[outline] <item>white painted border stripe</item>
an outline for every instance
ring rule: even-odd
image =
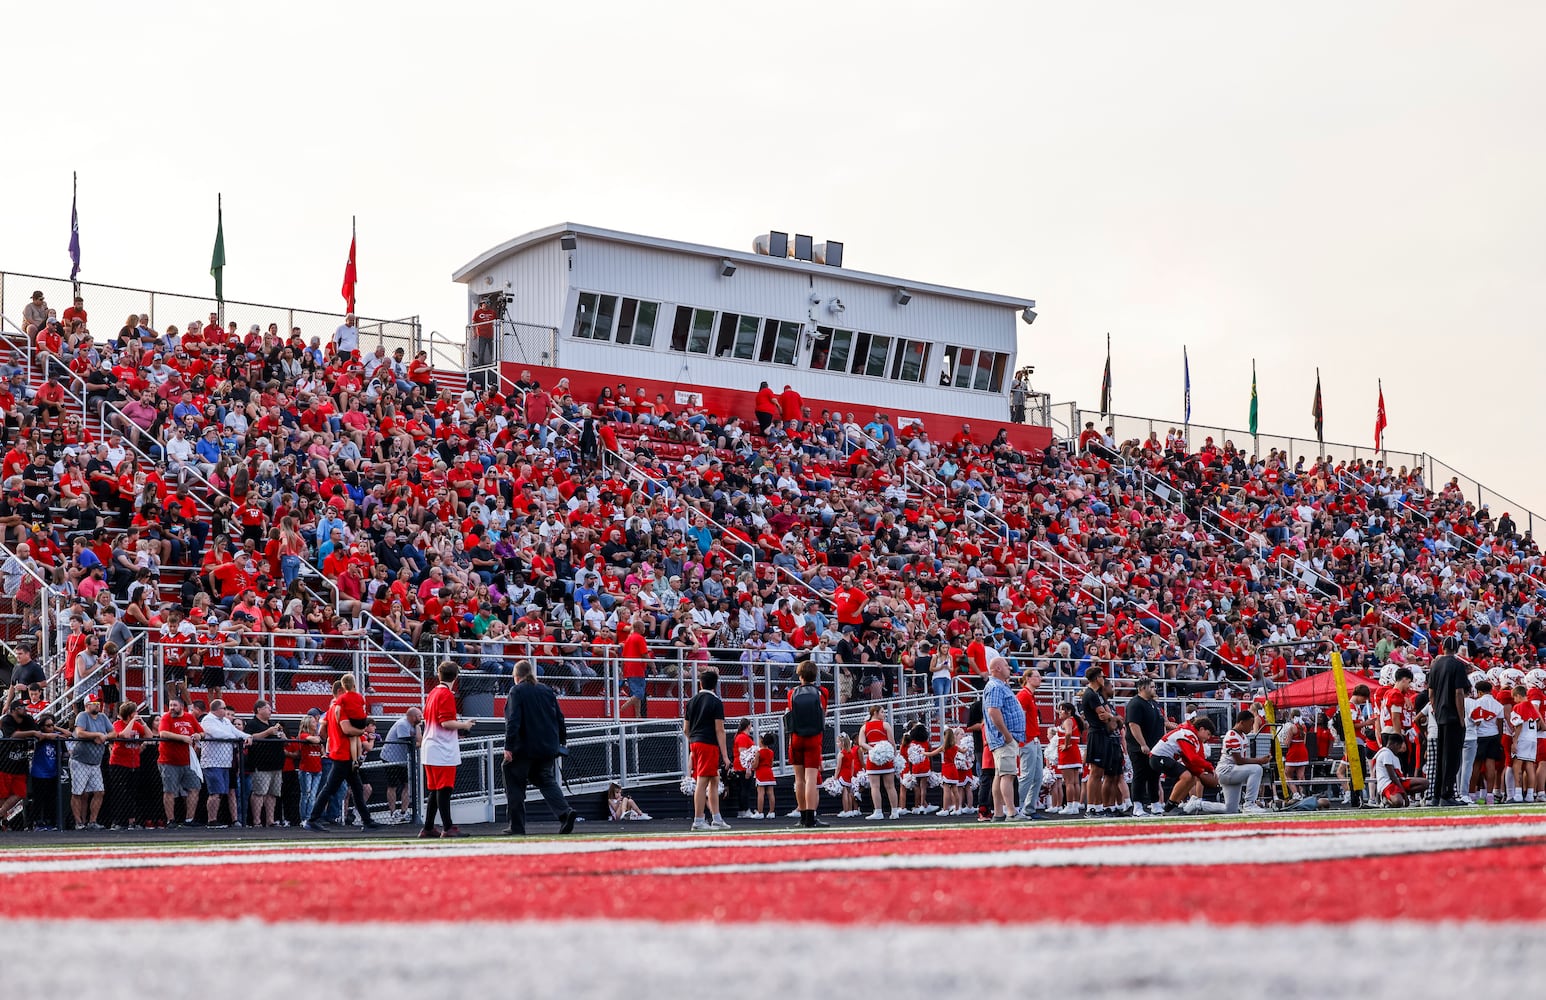
[[[1260,865],[1410,854],[1489,846],[1516,840],[1541,840],[1546,837],[1546,824],[1512,824],[1506,827],[1375,830],[1326,830],[1315,836],[1258,836],[1079,847],[1055,847],[1008,851],[883,855],[640,869],[639,874],[682,876],[794,872],[841,872],[940,869],[1039,868],[1090,866],[1197,866],[1243,864]]]

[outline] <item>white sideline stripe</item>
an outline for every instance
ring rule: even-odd
[[[1401,829],[1373,831],[1328,830],[1311,837],[1259,837],[1077,847],[1056,847],[987,852],[873,855],[852,857],[637,869],[637,874],[682,875],[942,869],[1039,868],[1082,866],[1193,866],[1243,864],[1271,865],[1284,863],[1420,853],[1486,846],[1499,842],[1546,837],[1546,823],[1480,828]]]
[[[1413,838],[1460,837],[1457,848],[1510,839],[1546,836],[1546,823],[1451,827],[1376,826],[1329,828],[1218,827],[1188,831],[1160,832],[1151,827],[1132,833],[1085,828],[1017,850],[893,855],[639,870],[668,875],[715,873],[923,868],[1049,867],[1084,865],[1273,863],[1449,849],[1450,840],[1410,843]],[[0,876],[65,872],[379,860],[503,856],[561,856],[725,848],[754,849],[845,844],[860,849],[908,841],[903,830],[896,836],[700,836],[674,839],[631,836],[613,839],[524,841],[498,837],[452,842],[365,844],[343,842],[224,844],[208,849],[193,846],[60,849],[0,862]],[[1232,841],[1248,842],[1224,848],[1211,845]]]
[[[175,867],[205,867],[297,863],[326,863],[338,861],[481,857],[488,856],[541,856],[680,851],[717,847],[780,847],[856,843],[850,839],[829,837],[739,838],[704,836],[695,839],[673,840],[644,840],[636,837],[602,841],[546,841],[528,842],[507,838],[476,839],[453,844],[433,843],[318,851],[305,849],[253,850],[246,853],[205,854],[183,851],[133,856],[108,856],[38,859],[0,862],[0,876],[51,873]]]
[[[1187,923],[1068,926],[1045,924],[960,926],[684,923],[557,921],[388,924],[261,923],[249,921],[28,920],[0,922],[8,952],[28,959],[9,963],[5,974],[8,997],[101,996],[108,981],[116,994],[178,1000],[211,996],[207,976],[167,972],[188,967],[189,956],[219,956],[221,967],[257,976],[266,995],[311,994],[347,967],[373,1000],[421,1000],[425,997],[563,997],[567,1000],[673,1000],[703,994],[705,982],[741,983],[746,996],[918,997],[1055,995],[1062,998],[1133,1000],[1269,995],[1275,1000],[1367,999],[1460,996],[1481,986],[1489,996],[1538,996],[1541,923],[1503,924],[1372,921],[1335,925],[1201,926]]]

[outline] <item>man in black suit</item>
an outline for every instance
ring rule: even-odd
[[[528,784],[535,784],[560,822],[560,834],[572,833],[578,814],[566,801],[556,779],[555,764],[567,739],[565,720],[553,691],[537,682],[532,661],[523,659],[514,666],[515,684],[506,699],[506,739],[503,769],[510,826],[502,832],[509,835],[525,835],[525,803]]]

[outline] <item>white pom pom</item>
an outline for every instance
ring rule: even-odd
[[[881,741],[872,745],[869,755],[869,762],[879,768],[890,764],[896,759],[896,751],[894,746],[886,741]]]
[[[916,775],[909,770],[901,775],[900,783],[903,788],[910,790],[914,788],[916,784]]]
[[[976,790],[980,784],[980,778],[974,774],[964,780],[964,785],[972,790]]]
[[[759,749],[755,746],[749,746],[742,749],[739,755],[739,759],[741,770],[753,770],[757,765],[760,754]]]
[[[927,775],[928,780],[931,787],[939,787],[944,783],[941,773],[930,771]]]
[[[927,755],[924,748],[916,742],[909,745],[907,753],[907,759],[912,764],[918,764],[922,762],[926,759]]]
[[[683,794],[690,796],[695,794],[696,788],[696,779],[691,776],[685,776],[681,781],[679,786]]]
[[[821,789],[829,795],[836,797],[841,797],[844,789],[844,784],[838,777],[832,776],[825,780],[821,785]]]

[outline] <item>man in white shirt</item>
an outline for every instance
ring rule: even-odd
[[[200,744],[200,757],[207,795],[207,826],[212,829],[224,828],[225,824],[218,823],[221,799],[227,801],[233,824],[239,827],[237,808],[237,788],[233,782],[232,767],[236,743],[250,744],[250,737],[229,720],[230,711],[222,700],[216,699],[211,703],[210,711],[199,721],[207,738]]]
[[[333,345],[340,354],[348,353],[357,357],[359,349],[359,332],[356,325],[356,317],[353,313],[346,315],[344,323],[336,329],[333,338]]]

